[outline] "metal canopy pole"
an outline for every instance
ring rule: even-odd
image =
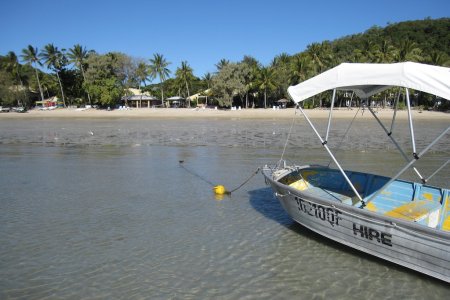
[[[376,120],[383,129],[388,136],[394,144],[405,160],[406,161],[408,162],[409,160],[407,156],[396,141],[392,136],[392,131],[390,132],[388,132],[386,128],[380,120],[375,114],[373,110],[369,107],[369,110],[372,114]],[[419,177],[423,183],[425,183],[425,179],[423,177],[415,167],[414,166],[414,170]]]
[[[405,88],[406,92],[406,98],[408,113],[408,117],[410,129],[411,139],[413,150],[413,155],[415,159],[417,156],[416,148],[415,143],[414,131],[412,119],[410,103],[409,92],[408,88]]]
[[[333,93],[332,98],[330,110],[328,121],[327,132],[326,131],[325,143],[327,143],[329,135],[330,127],[331,125],[332,113],[334,105],[336,92],[336,89],[333,89]]]
[[[440,167],[432,174],[427,178],[426,177],[425,181],[428,181],[441,170],[449,163],[450,163],[450,159],[449,159]]]
[[[397,96],[397,98],[394,105],[394,112],[392,121],[390,131],[388,134],[388,135],[392,134],[394,127],[395,120],[398,106],[398,104],[400,96],[400,91]]]
[[[350,186],[353,191],[360,201],[364,203],[360,195],[350,180],[347,176],[334,156],[318,132],[308,117],[300,106],[299,105],[299,109],[315,133],[326,150],[337,166],[347,182]]]
[[[394,181],[397,179],[409,168],[422,156],[438,141],[450,130],[450,126],[445,130],[420,153],[412,160],[401,170],[376,192],[369,197],[364,203],[364,200],[361,209],[365,206],[377,196],[389,185]]]

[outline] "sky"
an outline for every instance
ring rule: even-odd
[[[197,77],[217,71],[215,66],[222,58],[237,63],[246,55],[252,56],[264,65],[268,65],[274,57],[282,53],[291,55],[304,51],[309,44],[363,32],[373,26],[385,27],[389,24],[410,20],[450,17],[450,0],[318,0],[313,1],[291,0],[192,0],[188,1],[176,0],[106,0],[0,0],[0,56],[13,51],[20,57],[21,51],[29,45],[37,47],[39,51],[48,43],[52,43],[60,49],[68,49],[78,44],[102,54],[115,51],[148,61],[156,53],[162,54],[170,64],[169,68],[173,73],[186,60]]]

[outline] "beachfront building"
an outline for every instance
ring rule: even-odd
[[[36,107],[41,108],[55,108],[58,106],[62,106],[62,102],[57,100],[59,99],[55,96],[54,96],[47,99],[45,99],[41,101],[36,101],[35,103]]]
[[[169,107],[177,108],[180,107],[184,107],[186,106],[185,101],[186,103],[186,99],[179,96],[172,96],[174,97],[166,98],[166,106]]]
[[[162,102],[158,99],[150,95],[150,93],[146,92],[142,93],[139,89],[134,89],[130,88],[126,90],[126,95],[121,98],[121,100],[124,104],[125,106],[138,108],[147,107],[147,108],[160,106]]]
[[[207,90],[201,92],[187,97],[187,101],[189,101],[196,102],[196,106],[199,107],[207,107],[208,103],[208,98],[211,94],[211,89],[207,89]]]

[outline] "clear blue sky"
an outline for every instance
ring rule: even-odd
[[[107,0],[0,0],[0,55],[4,55],[13,50],[17,55],[21,55],[21,50],[30,44],[41,49],[48,43],[52,43],[59,48],[70,48],[77,43],[103,54],[110,51],[119,51],[134,57],[149,59],[156,53],[162,54],[172,64],[168,67],[174,72],[185,59],[193,69],[194,74],[201,77],[207,72],[216,72],[215,64],[223,58],[233,61],[240,61],[244,55],[251,55],[266,66],[277,55],[284,52],[294,54],[305,50],[308,44],[329,40],[364,31],[375,25],[384,27],[388,24],[409,20],[417,20],[429,17],[433,18],[450,17],[450,0],[444,0],[329,0],[302,1],[298,0],[256,0],[252,1],[240,0],[160,0],[156,1],[150,0]]]

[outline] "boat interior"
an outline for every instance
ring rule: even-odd
[[[376,194],[391,178],[382,176],[358,172],[344,171],[365,203],[375,194],[377,195],[362,208],[395,218],[418,223],[439,230],[450,231],[450,196],[449,190],[418,183],[400,180],[396,180],[391,183],[382,191]],[[332,201],[336,201],[360,208],[362,203],[339,170],[320,166],[311,166],[293,171],[277,180],[281,183],[316,197]]]

